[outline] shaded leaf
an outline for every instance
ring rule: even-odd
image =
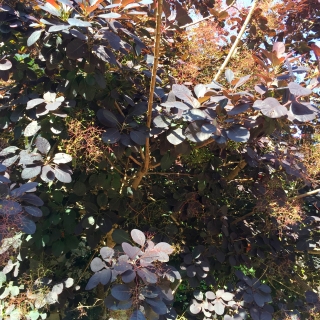
[[[25,211],[31,215],[36,217],[40,217],[42,216],[42,212],[39,208],[32,206],[24,206]]]
[[[23,232],[27,234],[34,234],[34,233],[36,230],[36,225],[33,221],[29,219],[24,216],[21,216],[20,219],[20,227]]]
[[[139,310],[135,310],[135,312],[134,310],[129,319],[130,320],[146,320],[146,319],[143,313]]]
[[[250,136],[250,133],[248,129],[239,125],[234,125],[227,130],[226,129],[226,133],[229,139],[234,141],[237,142],[247,142]]]
[[[145,145],[147,136],[144,132],[139,131],[135,130],[132,130],[130,133],[130,137],[133,141],[139,145]]]
[[[212,134],[204,133],[201,130],[203,123],[202,121],[196,121],[191,123],[190,123],[188,127],[186,128],[185,133],[186,138],[193,142],[202,142],[210,138]]]
[[[110,144],[115,143],[119,141],[121,137],[120,131],[116,128],[109,128],[111,129],[107,129],[102,135],[102,138],[103,142]]]
[[[131,240],[129,234],[123,230],[119,229],[115,229],[112,234],[112,239],[118,244],[122,244],[124,242],[130,242]]]
[[[178,145],[182,143],[185,139],[185,136],[182,129],[180,128],[176,128],[178,129],[173,130],[167,135],[167,139],[170,143],[174,145]]]
[[[129,286],[121,284],[120,285],[116,285],[112,287],[111,292],[112,296],[117,299],[121,301],[125,301],[130,299],[131,297],[131,291]]]
[[[88,49],[86,44],[79,39],[74,39],[67,44],[66,48],[66,52],[67,56],[71,59],[77,59],[85,57],[88,53]]]
[[[166,314],[168,310],[167,307],[163,301],[158,299],[153,299],[145,298],[145,301],[150,305],[152,310],[156,313],[160,315],[162,315]]]

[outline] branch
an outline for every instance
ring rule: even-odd
[[[161,30],[162,0],[158,0],[158,5],[156,17],[156,31],[155,35],[154,56],[154,60],[151,79],[149,97],[148,103],[147,118],[147,122],[146,124],[147,128],[151,127],[154,90],[155,89],[156,79],[160,48]],[[143,165],[139,171],[138,171],[136,176],[132,184],[132,189],[136,190],[140,184],[142,179],[148,171],[150,162],[150,141],[149,136],[146,140],[144,155],[144,160]]]
[[[290,201],[300,199],[308,196],[316,194],[320,192],[320,189],[316,189],[311,191],[310,191],[306,193],[295,196],[289,199],[292,200]]]
[[[215,77],[214,76],[214,81],[218,81],[217,80],[220,76],[229,62],[229,61],[233,55],[234,52],[245,30],[250,20],[258,0],[254,0],[252,4],[252,6],[244,23],[234,43],[229,52],[229,53],[224,62],[218,71]]]
[[[245,160],[241,160],[237,166],[232,170],[226,178],[227,181],[233,180],[239,173],[247,164]]]

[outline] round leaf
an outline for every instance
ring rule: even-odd
[[[110,144],[115,143],[119,141],[121,137],[121,135],[118,129],[116,128],[109,128],[111,129],[107,129],[102,135],[102,138],[103,142]]]
[[[112,296],[118,300],[123,301],[129,300],[131,297],[131,292],[130,287],[126,286],[128,285],[123,285],[119,284],[121,285],[114,285],[116,286],[112,287],[111,292]]]
[[[37,121],[32,121],[32,122],[28,124],[24,131],[24,136],[28,137],[32,136],[38,132],[41,128],[41,127],[38,123]]]
[[[229,139],[234,141],[237,142],[247,142],[250,136],[250,133],[248,129],[239,125],[234,125],[227,130],[226,129],[226,133]]]
[[[144,246],[146,239],[146,238],[143,232],[137,229],[133,229],[131,232],[131,236],[133,240],[134,241],[141,246]]]
[[[286,115],[288,111],[286,107],[282,106],[278,101],[278,100],[272,97],[269,97],[264,100],[256,100],[253,105],[253,109],[259,110],[266,116],[270,118],[278,118]]]
[[[182,129],[180,128],[176,128],[178,129],[173,130],[168,134],[167,139],[170,143],[174,145],[178,145],[182,143],[185,139],[185,136]]]

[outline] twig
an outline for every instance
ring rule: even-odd
[[[202,142],[195,147],[195,149],[199,149],[208,145],[216,141],[212,138],[209,138],[209,139],[203,142]]]
[[[173,173],[167,172],[147,172],[146,176],[147,175],[171,175],[186,176],[193,176],[192,174],[184,173],[179,173],[171,172]]]
[[[240,217],[231,223],[231,225],[234,225],[238,223],[243,220],[244,220],[250,216],[256,213],[256,210],[254,210],[248,213],[243,216]]]
[[[214,17],[214,15],[210,15],[197,21],[195,21],[193,22],[180,27],[182,29],[184,29],[194,25],[202,22],[203,21],[207,20]]]
[[[142,165],[139,161],[132,156],[130,154],[129,158],[134,162],[141,167]]]
[[[158,4],[156,18],[156,31],[155,35],[154,56],[154,60],[151,79],[149,97],[148,103],[147,118],[147,122],[146,124],[147,128],[151,128],[152,114],[153,102],[154,92],[156,81],[157,71],[159,56],[160,47],[161,31],[162,2],[164,0],[158,0]],[[150,162],[150,141],[149,136],[146,141],[144,152],[144,156],[145,158],[143,164],[141,168],[137,173],[132,184],[132,189],[136,190],[140,184],[142,179],[148,171]]]
[[[214,76],[214,81],[218,81],[217,80],[220,76],[229,62],[229,61],[233,55],[234,52],[245,30],[250,20],[253,13],[258,0],[254,0],[252,4],[252,6],[244,23],[237,37],[228,54],[224,62],[218,71],[215,77]]]
[[[118,101],[115,101],[115,105],[120,114],[124,117],[125,117],[125,116],[120,107],[118,103],[116,102]]]
[[[306,193],[295,196],[289,199],[290,200],[292,200],[290,201],[300,199],[311,195],[312,195],[316,194],[320,192],[320,189],[317,189],[310,191]]]
[[[227,181],[230,181],[234,179],[239,173],[247,164],[245,160],[241,160],[237,166],[232,170],[226,178]]]
[[[157,163],[155,164],[150,166],[150,169],[152,169],[156,168],[161,165],[161,163]]]
[[[114,163],[112,163],[112,162],[109,158],[107,154],[105,153],[106,158],[109,163],[113,169],[114,169],[120,174],[124,176],[125,174],[118,169]]]

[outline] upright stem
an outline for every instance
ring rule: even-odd
[[[218,81],[217,80],[220,76],[229,62],[235,50],[236,49],[241,38],[251,18],[258,0],[254,0],[252,4],[252,6],[244,23],[239,33],[224,62],[218,71],[215,77],[214,76],[214,81]]]
[[[158,4],[156,18],[156,30],[155,34],[154,55],[154,59],[150,87],[148,104],[147,117],[147,121],[146,125],[149,129],[151,126],[152,116],[153,100],[154,92],[156,81],[157,72],[159,56],[161,35],[161,28],[162,2],[164,0],[158,0]],[[142,179],[148,171],[150,163],[150,141],[147,137],[144,152],[144,161],[142,166],[138,172],[132,184],[132,189],[137,189],[140,184]]]

